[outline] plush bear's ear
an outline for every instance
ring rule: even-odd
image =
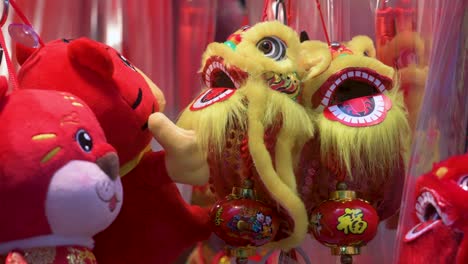
[[[16,43],[16,56],[17,62],[21,65],[36,51],[39,49],[37,48],[28,47],[19,43]]]
[[[114,71],[112,59],[106,49],[107,47],[100,43],[87,38],[80,38],[69,42],[68,46],[68,55],[70,59],[75,62],[84,67],[85,67],[98,74],[103,78],[108,79],[112,79],[113,71]]]

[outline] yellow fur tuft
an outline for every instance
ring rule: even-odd
[[[188,108],[184,110],[177,121],[177,125],[183,128],[197,131],[197,136],[199,145],[203,152],[207,153],[209,149],[213,149],[215,153],[219,154],[223,151],[226,141],[226,135],[229,128],[235,125],[236,129],[245,130],[247,121],[245,96],[243,90],[239,90],[226,101],[216,103],[205,108],[196,111],[192,111]]]
[[[295,176],[293,172],[293,164],[284,162],[276,165],[280,168],[273,168],[273,161],[268,151],[265,146],[264,138],[265,124],[262,120],[270,122],[271,118],[264,118],[267,109],[271,109],[273,94],[264,92],[259,89],[248,89],[248,95],[250,99],[248,111],[248,125],[249,149],[253,160],[256,166],[259,176],[273,199],[287,211],[289,215],[294,221],[294,228],[290,236],[282,240],[271,243],[265,247],[285,249],[287,250],[296,246],[302,242],[307,233],[308,221],[307,213],[304,205],[296,193],[295,187]],[[292,129],[283,124],[278,137],[278,141],[283,142],[287,142],[289,138],[302,138],[304,141],[313,130],[307,128],[308,124],[301,128],[297,129]],[[282,152],[276,153],[276,160],[281,160],[285,161],[292,160],[293,153],[290,151],[293,147],[286,146]],[[282,119],[286,120],[292,116],[284,115]],[[307,116],[305,120],[310,123]],[[290,186],[293,181],[294,186]],[[293,104],[289,103],[290,107]]]

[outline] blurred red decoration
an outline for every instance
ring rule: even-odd
[[[356,255],[360,253],[360,247],[365,245],[375,237],[379,221],[378,215],[376,211],[368,202],[361,199],[357,199],[354,191],[346,190],[337,190],[331,194],[330,199],[323,202],[312,212],[311,219],[311,232],[319,242],[331,248],[333,255]]]
[[[243,188],[234,187],[231,194],[214,205],[210,213],[210,217],[213,224],[213,232],[223,240],[228,246],[233,248],[232,253],[233,257],[241,258],[245,258],[250,255],[245,251],[251,251],[251,253],[255,253],[254,247],[259,247],[273,240],[279,228],[279,219],[274,210],[265,204],[255,199],[255,195],[250,181],[246,180]]]

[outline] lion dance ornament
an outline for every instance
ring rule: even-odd
[[[309,213],[324,200],[328,200],[328,194],[336,191],[336,186],[345,185],[347,190],[355,190],[360,197],[370,203],[377,211],[379,219],[383,220],[395,214],[400,206],[405,166],[404,159],[408,136],[410,135],[404,101],[396,83],[394,70],[375,59],[375,49],[371,39],[365,36],[356,36],[349,42],[328,44],[318,41],[304,40],[301,44],[301,66],[305,71],[303,78],[304,86],[300,96],[302,104],[309,110],[310,116],[317,126],[318,135],[307,143],[302,154],[298,176],[299,191]]]
[[[272,21],[244,27],[232,34],[225,43],[211,43],[203,55],[202,78],[206,88],[181,115],[178,123],[180,127],[197,130],[201,147],[207,154],[210,167],[210,185],[218,200],[212,210],[212,219],[215,233],[226,241],[231,247],[229,253],[242,263],[259,246],[288,250],[301,243],[307,232],[307,214],[304,206],[297,193],[294,163],[298,163],[300,150],[313,133],[312,125],[306,112],[296,101],[300,92],[299,72],[297,66],[300,42],[296,33],[288,27],[276,21]]]
[[[435,165],[431,171],[418,178],[415,189],[415,194],[414,215],[417,223],[405,234],[401,256],[398,263],[404,264],[409,263],[421,264],[424,263],[452,263],[457,264],[468,263],[468,206],[467,202],[468,196],[468,155],[464,155],[452,157]]]

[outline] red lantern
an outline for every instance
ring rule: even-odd
[[[234,247],[229,254],[240,259],[247,259],[250,255],[255,254],[255,248],[263,245],[273,240],[279,228],[279,219],[271,208],[265,204],[255,199],[255,195],[250,181],[246,181],[244,188],[233,188],[232,194],[221,200],[216,203],[211,210],[210,217],[213,224],[213,232],[229,245],[227,246]]]
[[[360,247],[365,245],[375,237],[379,221],[378,215],[375,209],[366,201],[361,199],[357,199],[354,191],[346,190],[338,190],[331,193],[330,199],[323,202],[312,212],[311,219],[312,226],[311,231],[315,238],[321,243],[331,248],[332,254],[346,256],[360,254]]]

